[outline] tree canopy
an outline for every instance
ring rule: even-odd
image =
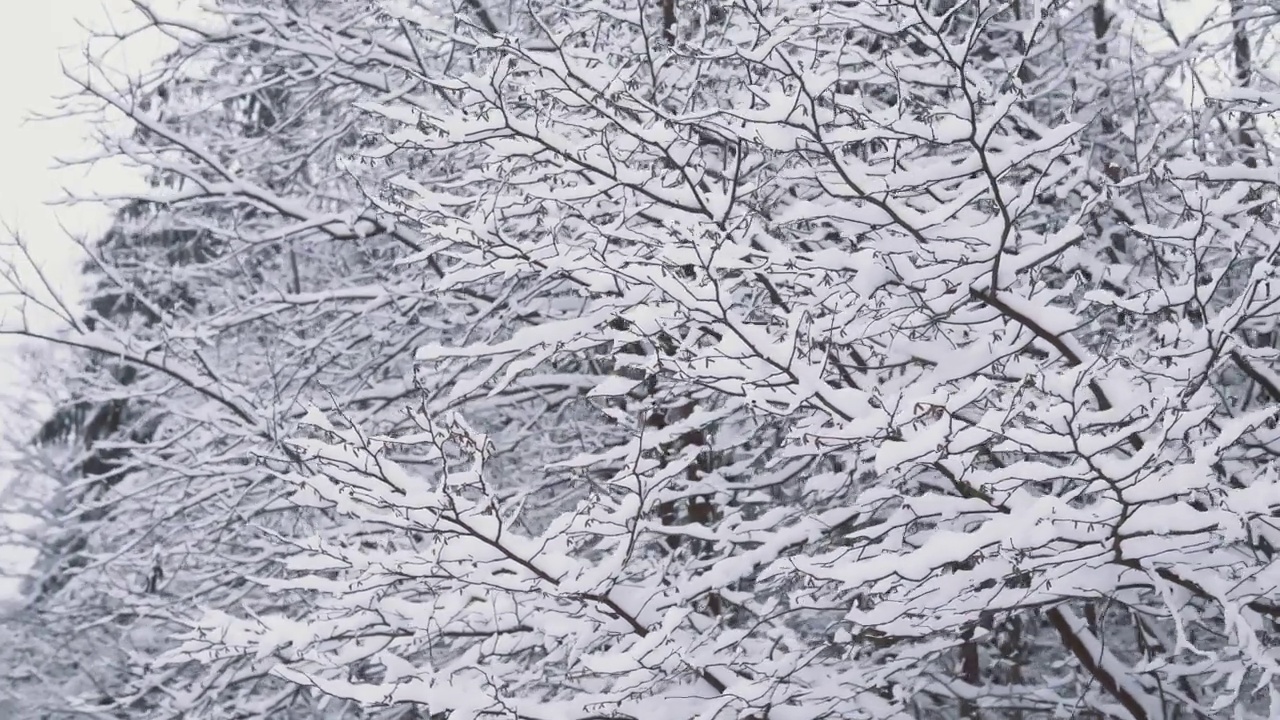
[[[52,487],[37,535],[45,549],[0,651],[14,718],[728,719],[1269,718],[1278,714],[1280,430],[1276,176],[1272,159],[1276,9],[1258,0],[1231,0],[1188,32],[1175,0],[574,0],[517,4],[314,0],[213,2],[194,20],[134,0],[153,26],[180,41],[152,74],[124,87],[95,72],[80,78],[84,98],[134,121],[134,131],[103,146],[147,171],[147,190],[119,196],[116,227],[88,249],[91,296],[58,332],[0,328],[78,350],[66,401],[37,436]]]

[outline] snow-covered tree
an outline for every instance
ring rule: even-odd
[[[292,436],[308,403],[342,409],[360,422],[407,423],[404,406],[415,390],[410,354],[414,343],[466,333],[464,323],[444,324],[448,316],[482,317],[497,296],[437,295],[415,266],[396,271],[397,260],[422,249],[420,238],[362,195],[362,185],[381,187],[393,168],[339,165],[359,147],[362,115],[353,105],[412,90],[425,64],[455,65],[449,49],[385,25],[366,7],[332,3],[265,5],[224,10],[223,23],[200,27],[144,9],[157,27],[183,40],[153,76],[127,88],[114,85],[108,72],[80,77],[87,98],[135,120],[136,133],[107,141],[106,152],[122,154],[147,170],[152,182],[146,192],[100,197],[127,202],[109,236],[87,248],[95,284],[83,314],[65,310],[66,331],[46,339],[81,350],[84,363],[63,410],[47,423],[38,441],[60,446],[55,488],[41,533],[48,546],[31,584],[31,606],[11,627],[47,627],[59,670],[46,652],[44,687],[61,687],[60,693],[28,692],[46,711],[124,713],[131,717],[224,716],[230,711],[280,716],[352,712],[263,676],[272,659],[232,657],[208,667],[159,668],[154,661],[169,636],[205,608],[250,608],[269,613],[304,609],[300,594],[265,592],[252,581],[279,575],[281,551],[269,538],[318,527],[346,538],[378,535],[282,504],[278,474],[299,459],[280,439]],[[573,416],[562,404],[577,385],[554,379],[528,388],[561,446],[569,442],[557,419]],[[367,65],[361,58],[371,39],[389,44]],[[477,12],[442,9],[441,17],[467,23]],[[16,322],[8,332],[40,335],[34,328]],[[524,426],[523,438],[549,435]],[[120,646],[120,657],[96,651]]]
[[[460,178],[406,173],[399,211],[431,238],[459,284],[499,275],[539,286],[539,300],[512,308],[506,334],[420,349],[420,374],[453,379],[448,367],[484,368],[462,388],[492,396],[559,363],[590,363],[607,347],[613,371],[594,388],[602,423],[630,429],[628,439],[547,469],[575,468],[592,492],[549,524],[522,525],[523,509],[491,488],[508,474],[488,468],[488,438],[429,404],[410,437],[369,436],[332,428],[336,444],[301,444],[326,470],[302,481],[303,498],[400,531],[401,543],[370,552],[342,543],[314,543],[307,585],[332,597],[303,625],[292,620],[231,622],[215,648],[288,649],[296,658],[281,674],[366,703],[414,702],[466,716],[896,716],[1087,713],[1144,718],[1234,710],[1268,716],[1271,656],[1271,402],[1247,409],[1220,397],[1240,373],[1276,387],[1242,329],[1270,315],[1269,224],[1255,209],[1273,200],[1261,183],[1214,183],[1212,164],[1177,157],[1201,128],[1165,92],[1164,64],[1105,54],[1115,34],[1105,16],[1080,26],[1081,8],[1041,8],[1014,20],[1008,7],[975,4],[732,5],[685,16],[664,45],[658,8],[585,3],[542,10],[542,36],[474,40],[488,72],[432,78],[452,102],[370,108],[401,125],[375,154],[475,152]],[[1011,25],[1029,58],[1082,49],[1062,38],[1091,29],[1093,73],[1068,74],[1003,53]],[[403,445],[433,448],[440,467],[428,474],[397,469],[390,457]],[[384,675],[350,676],[345,658],[381,661]],[[526,328],[512,321],[532,308],[541,316]]]
[[[91,80],[84,89],[135,120],[140,131],[114,147],[154,173],[143,222],[124,223],[122,238],[162,238],[93,253],[109,292],[135,303],[119,318],[97,312],[57,339],[111,358],[94,389],[98,403],[125,397],[144,422],[87,551],[97,564],[57,592],[83,617],[111,577],[155,578],[112,597],[112,633],[146,632],[135,671],[103,711],[142,717],[314,716],[592,718],[1272,717],[1275,689],[1275,436],[1280,380],[1274,373],[1275,182],[1266,159],[1267,80],[1259,60],[1274,44],[1264,3],[1232,2],[1225,39],[1208,30],[1181,39],[1159,2],[1119,2],[583,0],[510,6],[314,1],[214,5],[207,25],[148,13],[184,43],[154,82],[128,93]],[[1185,97],[1215,56],[1235,64],[1213,104]],[[165,249],[182,241],[202,248],[179,259]],[[1173,49],[1138,41],[1173,32]]]

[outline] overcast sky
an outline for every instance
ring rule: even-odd
[[[49,207],[44,204],[59,197],[62,184],[86,186],[85,172],[53,171],[54,157],[81,155],[92,147],[87,141],[85,122],[75,119],[32,121],[31,115],[56,112],[57,104],[53,96],[67,93],[74,87],[63,77],[60,61],[78,64],[77,49],[83,47],[87,35],[77,22],[100,22],[105,8],[92,0],[57,0],[41,2],[13,2],[5,10],[0,28],[0,146],[0,156],[6,165],[0,172],[0,218],[27,238],[49,262],[65,264],[69,249],[59,222],[82,234],[102,225],[106,215],[101,211]],[[120,5],[110,0],[107,5]]]

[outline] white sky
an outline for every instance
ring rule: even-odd
[[[72,91],[73,85],[63,77],[60,59],[77,65],[76,49],[83,46],[87,35],[77,22],[97,22],[103,17],[104,8],[91,0],[59,0],[40,2],[16,2],[5,10],[0,28],[0,96],[0,156],[6,165],[0,172],[0,218],[27,238],[45,260],[68,271],[71,248],[59,223],[78,233],[91,232],[105,223],[105,210],[50,208],[43,203],[59,198],[63,184],[83,188],[89,184],[84,171],[54,172],[54,156],[82,155],[93,146],[86,141],[85,121],[77,119],[33,121],[31,115],[55,112],[57,106],[54,96]]]

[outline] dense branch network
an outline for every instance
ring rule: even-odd
[[[135,717],[622,718],[1131,718],[1272,717],[1275,686],[1277,509],[1276,180],[1268,165],[1274,13],[1249,0],[1231,0],[1222,29],[1179,35],[1160,2],[575,2],[514,5],[298,1],[218,3],[199,21],[141,6],[150,24],[183,41],[150,88],[119,88],[90,75],[81,90],[136,122],[137,131],[107,149],[149,169],[151,189],[131,195],[111,238],[90,248],[96,300],[60,334],[7,326],[84,352],[74,408],[127,408],[105,424],[63,420],[45,441],[78,435],[92,462],[69,463],[73,502],[59,506],[60,559],[28,615],[122,639],[133,665],[97,674],[63,661],[78,690],[61,711]],[[1187,102],[1182,88],[1215,86],[1214,104]],[[1177,47],[1134,42],[1161,33]]]

